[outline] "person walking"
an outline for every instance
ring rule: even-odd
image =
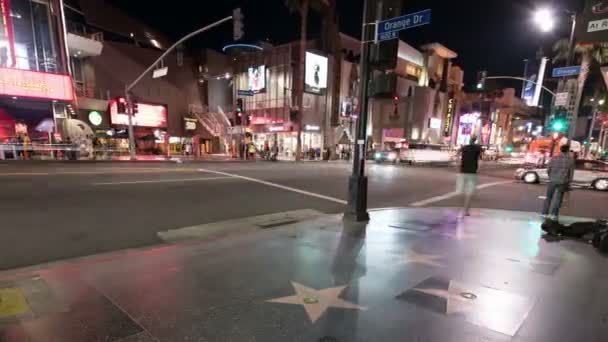
[[[552,158],[549,162],[547,167],[547,171],[549,178],[549,182],[547,186],[547,193],[543,208],[542,215],[557,221],[565,193],[569,191],[573,177],[575,168],[575,160],[570,154],[570,145],[564,145],[560,147],[560,155]]]
[[[461,153],[461,167],[457,185],[457,192],[464,194],[463,213],[464,216],[470,216],[470,208],[472,199],[477,187],[478,181],[478,177],[477,173],[479,160],[482,154],[482,149],[480,145],[476,144],[476,137],[471,137],[470,144],[463,147]]]

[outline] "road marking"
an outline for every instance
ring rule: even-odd
[[[297,193],[330,201],[337,203],[343,204],[347,204],[347,201],[340,199],[324,195],[303,190],[266,181],[254,178],[224,172],[205,169],[199,169],[199,171],[237,178],[261,184],[280,189]]]
[[[162,180],[135,181],[109,182],[93,183],[91,185],[98,186],[119,185],[138,184],[142,184],[165,183],[169,183],[190,182],[205,181],[223,179],[229,179],[234,177],[229,177],[217,177],[195,178],[182,179]]]
[[[424,200],[411,203],[409,206],[414,207],[419,207],[438,202],[461,195],[460,192],[455,191],[453,192],[447,193],[443,195],[437,196]],[[500,185],[513,183],[513,181],[501,181],[497,182],[488,183],[477,186],[476,190],[480,190]]]

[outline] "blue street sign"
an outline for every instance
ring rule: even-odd
[[[431,18],[431,9],[421,11],[402,16],[385,20],[378,23],[376,40],[381,41],[398,38],[398,32],[404,30],[419,26],[430,24]]]
[[[552,74],[553,77],[561,77],[576,76],[580,74],[581,70],[581,66],[569,66],[571,67],[555,68],[553,69]]]
[[[238,90],[238,96],[252,96],[254,95],[254,91],[252,90]]]

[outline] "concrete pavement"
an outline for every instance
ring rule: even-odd
[[[598,342],[608,340],[607,312],[607,260],[587,244],[574,241],[549,242],[543,241],[539,218],[535,213],[481,209],[473,210],[473,216],[460,221],[457,210],[446,208],[372,210],[370,224],[360,225],[344,222],[339,215],[326,215],[290,225],[264,229],[257,227],[250,233],[208,241],[171,244],[153,248],[117,252],[43,266],[0,273],[0,342],[104,341],[111,342],[184,341],[389,341],[463,342],[467,341],[568,342]]]
[[[0,167],[0,270],[127,248],[132,248],[159,244],[158,232],[254,216],[307,209],[325,213],[340,213],[344,209],[350,165],[343,163],[233,163],[140,164],[86,163],[3,163]],[[461,199],[454,192],[456,173],[450,168],[414,167],[372,164],[367,168],[370,180],[369,203],[371,208],[404,207],[423,202],[422,206],[458,206]],[[477,207],[531,211],[540,211],[544,187],[512,183],[510,179],[511,170],[486,168],[481,175],[482,188],[474,202]],[[564,214],[587,217],[601,217],[606,215],[604,204],[607,194],[582,190],[575,191],[565,209]]]

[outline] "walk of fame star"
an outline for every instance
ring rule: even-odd
[[[443,258],[441,255],[434,255],[428,254],[418,253],[413,250],[409,250],[405,255],[402,263],[408,263],[421,264],[431,266],[440,267],[444,267],[444,265],[436,261]]]
[[[296,294],[291,296],[283,297],[269,300],[266,302],[297,305],[302,305],[312,323],[316,322],[323,314],[330,307],[346,309],[366,310],[366,308],[339,298],[340,293],[348,286],[342,286],[318,290],[310,288],[296,282],[291,282]]]

